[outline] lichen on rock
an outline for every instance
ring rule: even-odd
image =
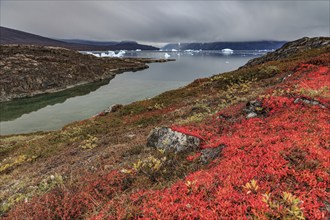
[[[174,131],[170,128],[164,127],[159,127],[154,129],[153,129],[148,137],[147,142],[147,146],[149,147],[153,147],[158,149],[162,149],[166,151],[174,151],[175,153],[182,152],[190,151],[194,150],[198,148],[201,142],[199,138],[181,133],[176,131]]]

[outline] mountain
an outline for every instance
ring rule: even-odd
[[[93,41],[89,40],[75,39],[59,39],[59,40],[67,43],[84,44],[98,46],[110,46],[118,44],[120,42],[110,41]]]
[[[69,49],[78,50],[92,50],[96,51],[109,50],[134,50],[138,49],[145,50],[157,50],[158,48],[152,46],[139,44],[133,41],[111,42],[113,41],[107,42],[102,42],[83,40],[57,40],[25,32],[5,27],[0,27],[0,45],[7,44],[29,45],[46,46],[50,46],[61,47]]]
[[[284,41],[248,41],[244,42],[221,42],[199,43],[180,43],[182,44],[175,43],[169,44],[160,49],[162,50],[173,50],[171,49],[180,50],[189,50],[187,49],[196,50],[221,50],[227,48],[229,48],[233,50],[271,50],[280,48],[284,43],[287,43]]]

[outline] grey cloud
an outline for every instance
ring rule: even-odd
[[[203,41],[233,41],[270,39],[279,40],[291,40],[305,36],[330,36],[329,1],[52,1],[48,1],[1,1],[1,25],[18,29],[50,37],[63,38],[75,38],[99,40],[136,40],[142,42],[180,42]]]

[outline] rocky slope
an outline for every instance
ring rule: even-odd
[[[97,58],[91,55],[84,55],[72,50],[56,47],[31,46],[13,45],[0,46],[1,51],[0,58],[0,101],[8,101],[16,98],[29,97],[39,94],[56,92],[80,84],[84,84],[114,77],[116,74],[128,71],[135,71],[144,69],[149,67],[145,63],[152,62],[159,62],[163,60],[133,59],[109,58]]]
[[[5,219],[199,219],[327,219],[330,212],[329,202],[330,132],[330,94],[329,90],[330,70],[329,51],[326,46],[292,53],[284,59],[275,60],[202,79],[198,79],[186,87],[166,92],[154,98],[137,102],[124,106],[119,105],[108,112],[84,121],[73,123],[58,131],[34,134],[0,137],[0,212]],[[305,44],[313,44],[314,39],[309,39]]]
[[[291,58],[292,59],[295,55],[311,49],[323,48],[327,48],[328,51],[330,51],[330,38],[328,37],[319,37],[311,38],[305,37],[295,41],[289,42],[285,44],[280,48],[275,51],[268,54],[259,58],[256,58],[249,61],[244,67],[249,67],[255,65],[261,64],[270,61],[283,60],[287,58]]]

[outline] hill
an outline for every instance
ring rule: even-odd
[[[56,40],[29,33],[0,26],[0,44],[2,45],[6,44],[29,45],[44,46],[48,46],[61,47],[69,49],[78,50],[102,51],[107,50],[134,50],[138,49],[145,50],[157,50],[158,48],[151,46],[139,44],[136,42],[129,42],[125,41],[121,42],[109,42],[105,44],[104,42],[87,41],[83,40]]]
[[[261,58],[258,62],[237,70],[202,79],[198,79],[186,87],[166,92],[151,99],[139,101],[125,106],[116,105],[111,111],[89,119],[71,124],[58,131],[23,135],[1,136],[0,172],[1,210],[5,219],[140,219],[326,219],[330,211],[329,205],[330,129],[330,93],[329,89],[330,71],[330,38],[310,38],[303,40],[286,44],[287,55],[279,58],[274,51],[273,59]],[[296,51],[297,43],[301,46]]]
[[[169,44],[160,49],[163,50],[169,50],[169,51],[173,49],[178,50],[220,50],[224,49],[229,48],[233,50],[272,50],[280,48],[285,42],[286,41],[253,41],[249,42],[221,42],[199,43],[189,43],[173,44]]]
[[[57,47],[22,45],[0,45],[1,52],[0,57],[0,88],[1,86],[0,102],[7,101],[18,98],[29,97],[40,94],[57,92],[75,86],[112,78],[117,74],[127,71],[135,71],[144,69],[149,67],[145,63],[154,62],[162,62],[166,60],[141,59],[135,58],[100,58],[90,55],[82,54],[76,51]]]

